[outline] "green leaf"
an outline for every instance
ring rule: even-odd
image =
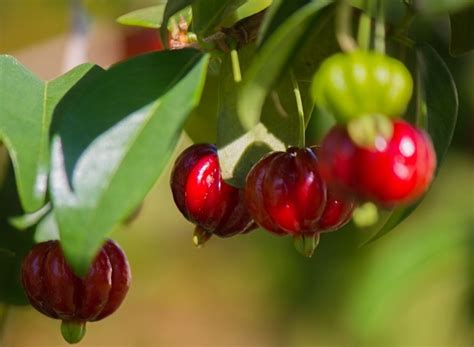
[[[302,7],[308,4],[312,0],[295,0],[291,1],[279,0],[273,0],[271,5],[266,15],[261,27],[259,36],[257,42],[259,46],[266,42],[267,40],[288,18]]]
[[[153,28],[157,29],[161,27],[161,24],[163,19],[165,4],[161,4],[159,5],[153,6],[133,11],[129,13],[123,15],[118,18],[117,22],[124,25],[132,26],[136,26],[148,28]]]
[[[66,258],[78,274],[86,274],[90,262],[108,234],[136,209],[162,172],[176,146],[187,116],[198,103],[204,83],[208,57],[193,49],[184,49],[146,54],[115,65],[92,80],[80,83],[68,93],[58,106],[55,115],[59,115],[53,127],[50,188],[55,214],[60,229],[61,241]]]
[[[458,56],[468,52],[474,48],[474,5],[464,10],[450,15],[451,30],[451,34],[450,53],[454,56]]]
[[[442,163],[452,140],[457,120],[458,108],[458,99],[456,87],[452,76],[446,64],[435,50],[430,45],[424,45],[416,48],[418,67],[424,92],[425,106],[427,114],[427,130],[433,142],[437,158],[437,172]],[[392,211],[390,216],[380,229],[368,242],[374,241],[385,235],[397,226],[411,214],[421,202],[423,200],[419,200],[416,204],[410,206],[397,208]]]
[[[56,219],[54,215],[54,211],[50,211],[37,225],[34,234],[34,239],[36,243],[39,243],[52,240],[60,240],[60,234]]]
[[[317,31],[321,29],[319,20],[315,26],[313,20],[318,13],[330,3],[330,1],[313,2],[301,8],[285,21],[259,50],[243,80],[243,86],[238,101],[238,113],[242,126],[246,129],[250,129],[255,126],[259,122],[261,110],[269,91],[278,80],[290,61],[303,37],[309,27],[313,25],[313,30]]]
[[[0,59],[0,117],[0,138],[8,149],[14,165],[19,194],[23,208],[27,212],[34,212],[43,206],[47,189],[49,140],[49,127],[53,110],[60,99],[72,86],[85,76],[94,71],[94,65],[89,64],[81,65],[62,76],[49,82],[43,82],[35,76],[11,56],[2,55]]]
[[[226,55],[222,64],[219,91],[219,104],[218,137],[217,143],[222,177],[229,183],[238,187],[242,187],[249,170],[264,154],[274,150],[283,151],[289,146],[298,144],[299,140],[300,119],[298,115],[298,110],[292,83],[289,73],[283,76],[280,82],[265,101],[262,111],[261,121],[254,127],[247,131],[241,126],[236,107],[237,97],[241,84],[236,83],[233,78],[231,61],[230,55]],[[238,52],[244,77],[247,72],[248,65],[255,53],[255,46],[247,46]]]
[[[19,230],[25,230],[33,226],[39,222],[43,217],[50,212],[51,208],[50,203],[47,203],[40,209],[34,212],[26,214],[19,216],[9,217],[8,221],[12,226]]]
[[[246,0],[195,0],[192,5],[193,17],[193,32],[197,33],[201,37],[205,37],[213,33],[214,30],[221,24],[223,20],[240,6],[246,2]]]
[[[215,144],[217,140],[217,129],[218,107],[218,98],[219,76],[212,73],[208,72],[200,103],[189,116],[185,124],[185,131],[194,143],[211,143]]]
[[[225,27],[229,27],[241,20],[251,16],[262,11],[268,7],[272,4],[272,0],[247,0],[245,3],[228,16],[225,19],[221,24]]]
[[[161,39],[165,46],[169,45],[168,44],[168,23],[171,17],[188,6],[192,5],[195,0],[173,0],[167,2],[164,12],[162,23],[165,23],[161,27],[160,31]]]

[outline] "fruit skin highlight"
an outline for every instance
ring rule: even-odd
[[[337,190],[356,195],[359,199],[371,201],[383,207],[391,208],[397,205],[413,203],[425,193],[433,178],[436,167],[436,156],[430,137],[423,131],[402,120],[395,120],[393,124],[393,136],[387,140],[382,137],[376,138],[374,148],[369,148],[358,146],[352,141],[346,129],[340,126],[333,127],[323,140],[321,154],[321,166],[322,174],[326,181]]]
[[[131,281],[131,272],[127,258],[121,248],[113,240],[107,240],[91,265],[89,272],[84,278],[80,278],[75,275],[65,259],[58,241],[51,241],[40,243],[34,246],[24,259],[21,271],[23,288],[28,299],[32,306],[45,315],[54,319],[61,319],[63,323],[62,332],[66,340],[71,343],[77,343],[84,335],[86,322],[98,321],[110,315],[118,309],[127,294]]]
[[[222,237],[227,237],[246,232],[254,225],[244,200],[243,191],[225,183],[221,176],[216,146],[209,144],[196,144],[186,149],[177,159],[172,170],[170,182],[174,200],[178,208],[185,218],[197,225],[196,231],[202,236],[207,233],[209,237],[213,234]]]
[[[290,235],[294,236],[317,233],[319,220],[323,213],[326,205],[326,186],[319,174],[319,164],[315,153],[309,148],[297,148],[291,147],[285,152],[273,152],[263,158],[252,168],[247,177],[245,189],[245,196],[250,213],[254,219],[260,226],[273,233],[280,235]]]

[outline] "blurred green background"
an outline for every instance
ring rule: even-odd
[[[170,167],[146,199],[139,218],[113,235],[126,251],[133,270],[132,288],[121,309],[108,319],[88,325],[88,333],[80,346],[407,346],[474,346],[474,101],[474,57],[472,53],[456,59],[447,56],[447,19],[435,18],[428,23],[436,29],[426,34],[448,62],[458,86],[460,99],[460,118],[454,144],[430,192],[415,213],[387,236],[374,243],[360,247],[369,236],[351,226],[323,237],[313,259],[303,258],[294,250],[290,238],[278,238],[260,230],[230,239],[212,238],[203,249],[195,249],[191,244],[192,225],[184,220],[173,204],[168,185]],[[70,25],[68,1],[61,0],[0,0],[0,53],[14,54],[55,36],[67,33]],[[59,322],[46,318],[29,307],[11,308],[4,330],[3,342],[5,347],[66,346],[59,332]],[[120,29],[113,21],[116,16],[154,1],[110,0],[86,0],[86,4],[95,21]],[[184,135],[176,154],[191,143]]]

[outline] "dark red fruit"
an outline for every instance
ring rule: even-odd
[[[274,152],[268,155],[258,162],[248,174],[245,189],[245,196],[251,215],[260,226],[271,232],[282,235],[289,234],[295,236],[306,234],[313,234],[318,232],[318,223],[326,205],[326,187],[319,174],[319,167],[318,160],[314,152],[309,148],[290,148],[285,152]]]
[[[404,121],[398,120],[393,123],[394,131],[391,139],[387,141],[381,137],[376,139],[375,148],[365,148],[357,146],[350,138],[345,128],[339,127],[334,127],[325,138],[322,143],[321,160],[322,175],[328,183],[344,191],[353,193],[362,199],[372,201],[384,207],[392,207],[399,204],[408,204],[413,202],[423,194],[431,183],[436,166],[436,156],[429,136],[422,130],[416,128]]]
[[[353,212],[356,206],[355,197],[351,194],[345,194],[342,192],[337,190],[330,186],[327,186],[327,201],[323,213],[318,222],[318,231],[323,233],[337,230],[341,228],[350,221]],[[313,146],[311,148],[320,159],[321,151],[321,146]]]
[[[32,306],[42,313],[54,319],[61,319],[65,323],[72,323],[83,327],[85,322],[101,320],[116,311],[124,299],[129,288],[131,280],[131,272],[126,256],[118,245],[109,239],[98,254],[92,264],[87,276],[81,279],[74,274],[65,259],[58,241],[49,241],[35,245],[25,258],[22,265],[22,281],[25,292]]]
[[[196,144],[186,149],[176,160],[172,173],[170,182],[174,200],[178,208],[185,218],[197,225],[197,230],[205,242],[205,237],[203,233],[213,234],[223,237],[227,237],[247,231],[252,222],[244,200],[243,191],[225,183],[221,176],[216,147],[210,144]]]

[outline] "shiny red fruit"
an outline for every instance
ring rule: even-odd
[[[326,187],[319,174],[319,167],[318,160],[314,152],[309,148],[290,148],[285,152],[274,152],[268,155],[258,162],[248,174],[245,189],[245,196],[251,215],[260,226],[271,232],[282,235],[288,234],[292,235],[313,234],[318,232],[318,222],[323,213],[326,203]]]
[[[360,198],[372,201],[384,207],[392,207],[399,204],[410,204],[420,197],[428,188],[432,180],[436,166],[436,156],[429,136],[423,131],[414,127],[405,121],[398,120],[393,123],[394,132],[390,140],[378,138],[373,149],[360,147],[353,143],[345,129],[341,127],[334,127],[322,142],[321,165],[323,176],[330,184],[348,192],[352,192]]]
[[[242,191],[225,183],[221,176],[216,146],[209,144],[197,144],[188,148],[179,156],[174,165],[170,182],[174,200],[178,208],[185,218],[194,223],[201,229],[208,233],[215,234],[222,237],[226,237],[245,232],[252,225],[252,220],[247,210]]]
[[[131,280],[131,272],[126,256],[118,245],[109,239],[98,254],[92,264],[87,276],[83,278],[77,277],[70,268],[65,259],[58,241],[49,241],[35,245],[25,258],[22,265],[22,283],[26,294],[32,306],[42,313],[54,319],[60,319],[66,323],[71,322],[79,326],[88,321],[98,321],[108,316],[117,310],[127,294]]]
[[[333,188],[332,186],[328,185],[327,188],[327,201],[323,213],[318,222],[318,231],[323,233],[337,230],[341,228],[350,221],[353,212],[356,206],[355,197],[351,194],[346,194]],[[318,158],[321,156],[321,146],[313,146],[311,148]]]

